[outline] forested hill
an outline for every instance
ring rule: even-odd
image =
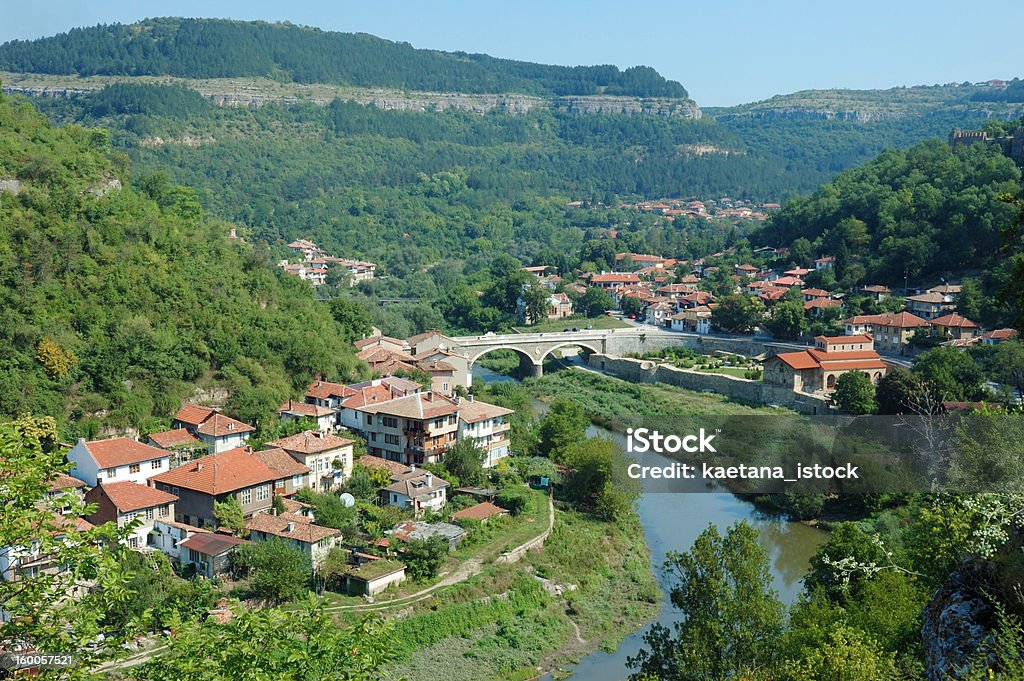
[[[844,172],[809,196],[789,201],[752,240],[757,244],[792,246],[794,259],[804,263],[821,254],[836,256],[836,276],[847,286],[874,283],[902,286],[906,278],[912,284],[937,281],[942,276],[958,278],[968,275],[978,277],[989,294],[997,295],[1012,277],[1014,266],[1024,266],[1023,256],[1006,257],[1004,246],[1019,218],[1019,208],[1006,200],[1022,194],[1021,171],[996,145],[975,144],[951,149],[947,143],[935,140],[902,150],[888,150],[864,165]],[[981,310],[968,316],[986,321],[1003,319],[998,310]]]
[[[355,378],[357,365],[344,330],[313,301],[305,284],[273,269],[259,248],[229,237],[229,225],[204,216],[193,191],[170,183],[160,175],[129,174],[125,155],[110,152],[106,132],[73,125],[55,127],[24,100],[0,96],[0,348],[0,416],[15,416],[27,412],[55,415],[66,424],[66,435],[92,436],[100,423],[121,428],[146,427],[153,418],[170,416],[198,387],[230,394],[229,409],[247,420],[265,415],[315,374]]]
[[[479,54],[453,53],[422,49],[364,34],[337,33],[285,23],[247,22],[213,19],[159,18],[128,25],[99,25],[32,41],[13,41],[0,46],[0,70],[69,75],[175,76],[189,78],[266,77],[283,82],[339,84],[439,92],[489,93],[519,93],[544,96],[617,95],[640,97],[688,98],[687,90],[677,82],[667,80],[650,67],[638,66],[621,70],[611,65],[564,67],[501,59]]]

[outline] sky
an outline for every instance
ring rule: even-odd
[[[127,23],[154,16],[216,17],[290,22],[345,32],[364,32],[426,48],[485,53],[500,57],[555,64],[615,64],[621,68],[641,64],[652,66],[666,77],[681,82],[700,106],[728,106],[801,90],[839,87],[859,89],[1024,77],[1024,42],[1018,33],[1024,22],[1024,1],[991,0],[975,13],[967,3],[944,0],[860,0],[856,2],[831,2],[827,0],[617,0],[355,0],[119,0],[0,0],[0,42],[40,37],[99,23]]]

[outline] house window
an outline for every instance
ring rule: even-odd
[[[171,489],[171,493],[177,496],[180,496],[180,489],[177,487],[173,487],[173,486],[169,489]]]
[[[140,472],[140,468],[141,468],[140,464],[136,463],[137,464],[131,464],[129,467],[129,473],[131,474],[135,474]]]
[[[384,427],[393,428],[398,428],[398,419],[394,417],[384,416],[382,420]]]
[[[135,549],[139,548],[139,541],[137,536],[133,536],[128,539],[128,544],[129,548]]]
[[[396,434],[385,434],[384,438],[385,444],[398,445],[400,442],[400,437]]]
[[[197,563],[202,561],[202,555],[197,550],[189,548],[189,558],[190,562]]]
[[[269,489],[265,486],[260,486],[256,491],[256,497],[257,501],[266,501],[269,497]]]
[[[293,486],[298,486],[302,484],[302,480],[303,476],[301,474],[292,476],[292,482]]]
[[[106,469],[102,471],[102,476],[109,479],[113,479],[116,475],[116,469],[110,468],[112,469]]]
[[[377,434],[375,432],[371,432],[370,435],[370,439],[372,442],[376,442],[377,438],[376,437]]]
[[[167,517],[169,513],[169,509],[167,505],[164,505],[159,508],[159,517],[164,518],[162,517]]]
[[[145,510],[145,516],[146,520],[153,520],[154,518],[154,510],[153,508],[149,508]]]
[[[127,512],[129,513],[125,513],[123,517],[126,524],[134,520],[137,514],[134,512]]]
[[[365,417],[365,421],[366,425],[372,425],[373,423],[373,419],[372,415],[368,414]]]
[[[151,469],[156,470],[163,468],[163,459],[158,459],[151,462]]]
[[[240,503],[244,505],[252,503],[252,492],[251,488],[243,490],[238,496]]]

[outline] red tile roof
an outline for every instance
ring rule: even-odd
[[[86,442],[84,446],[101,469],[110,468],[144,462],[150,460],[168,457],[167,452],[127,437],[120,437],[104,440]]]
[[[281,478],[310,473],[309,467],[297,461],[289,454],[284,450],[280,448],[273,448],[260,451],[254,454],[269,467],[278,473]]]
[[[418,420],[424,420],[455,413],[459,410],[454,400],[436,393],[427,392],[409,395],[388,401],[365,406],[361,410],[370,413],[392,415],[403,418]]]
[[[318,431],[305,430],[307,431],[266,443],[271,447],[278,447],[289,452],[297,452],[303,454],[313,454],[336,449],[344,446],[353,444],[353,440]]]
[[[178,497],[163,491],[154,488],[128,481],[102,483],[96,488],[102,491],[116,508],[122,513],[168,504],[177,501]]]
[[[840,301],[828,298],[815,298],[804,303],[802,308],[805,310],[818,309],[824,309],[836,307],[840,307],[842,304]]]
[[[302,402],[289,401],[278,407],[278,413],[285,413],[302,417],[317,418],[336,413],[335,409]]]
[[[480,520],[484,520],[494,515],[507,514],[508,511],[488,501],[486,501],[461,510],[452,515],[453,520],[469,519]]]
[[[251,543],[246,540],[232,536],[214,533],[209,533],[203,532],[194,535],[188,539],[180,543],[179,547],[194,550],[205,555],[214,556],[219,555],[239,545]]]
[[[793,369],[798,370],[814,369],[818,367],[818,362],[806,351],[799,351],[801,352],[782,353],[775,356]]]
[[[212,408],[188,403],[174,416],[174,420],[189,424],[196,427],[202,423],[217,411]]]
[[[159,447],[165,449],[181,446],[189,446],[202,445],[203,443],[192,435],[187,429],[182,428],[149,434],[149,438]]]
[[[406,473],[410,470],[409,466],[393,461],[388,460],[381,457],[370,455],[362,455],[356,462],[357,465],[361,465],[370,468],[377,468],[386,470],[393,475],[401,475]]]
[[[304,543],[313,544],[326,538],[341,535],[340,530],[313,524],[307,518],[293,514],[286,514],[282,516],[275,516],[264,513],[253,515],[245,524],[248,530],[261,532],[265,534],[291,539]]]
[[[250,452],[248,447],[239,447],[193,460],[159,475],[151,477],[150,481],[188,489],[207,494],[216,495],[241,489],[259,484],[271,482],[279,479],[279,474]]]
[[[823,298],[827,298],[831,296],[831,292],[822,289],[814,288],[806,288],[801,291],[803,295],[807,296]]]
[[[337,397],[341,398],[349,396],[356,392],[347,386],[341,384],[322,381],[314,381],[307,389],[306,396],[314,398],[326,400],[332,397]]]
[[[935,326],[941,326],[949,328],[978,328],[978,324],[967,318],[955,312],[933,319],[930,323]]]
[[[86,483],[63,472],[58,472],[55,479],[50,482],[48,490],[51,492],[56,492],[68,489],[78,489],[86,486]]]
[[[597,283],[640,283],[639,277],[633,273],[607,273],[605,274],[596,274],[591,277],[590,281],[592,284]]]
[[[234,434],[255,431],[254,427],[219,413],[216,413],[199,426],[197,430],[201,434],[213,437],[223,437]]]

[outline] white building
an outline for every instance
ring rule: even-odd
[[[307,431],[267,443],[267,447],[284,449],[294,460],[309,468],[309,485],[312,490],[321,492],[330,491],[349,478],[352,472],[353,462],[353,440],[318,431]]]
[[[499,406],[477,401],[472,397],[459,400],[459,430],[457,439],[467,438],[487,453],[482,466],[488,468],[494,466],[501,459],[509,455],[510,424],[507,419],[515,411]]]
[[[248,520],[246,526],[250,531],[249,540],[255,542],[268,541],[274,538],[281,539],[303,552],[311,561],[314,568],[319,567],[329,552],[341,539],[341,531],[311,523],[307,517],[286,512],[280,515],[258,514]]]
[[[172,428],[183,428],[208,445],[211,453],[218,453],[244,446],[255,429],[254,427],[222,414],[216,409],[187,403],[175,416],[172,421]]]
[[[428,510],[438,512],[447,504],[447,489],[451,486],[448,482],[430,473],[412,467],[408,472],[391,476],[395,482],[384,488],[381,493],[388,505],[395,506],[402,509],[412,509],[417,517],[423,512]]]
[[[197,533],[210,533],[207,530],[178,522],[169,517],[156,519],[153,524],[153,528],[148,537],[148,546],[159,550],[170,558],[173,562],[177,562],[181,556],[181,543]]]
[[[77,443],[67,454],[67,458],[74,466],[70,472],[72,476],[94,487],[100,482],[118,482],[129,481],[145,485],[147,478],[169,469],[170,453],[126,437],[118,437],[105,440],[89,441],[80,438]]]

